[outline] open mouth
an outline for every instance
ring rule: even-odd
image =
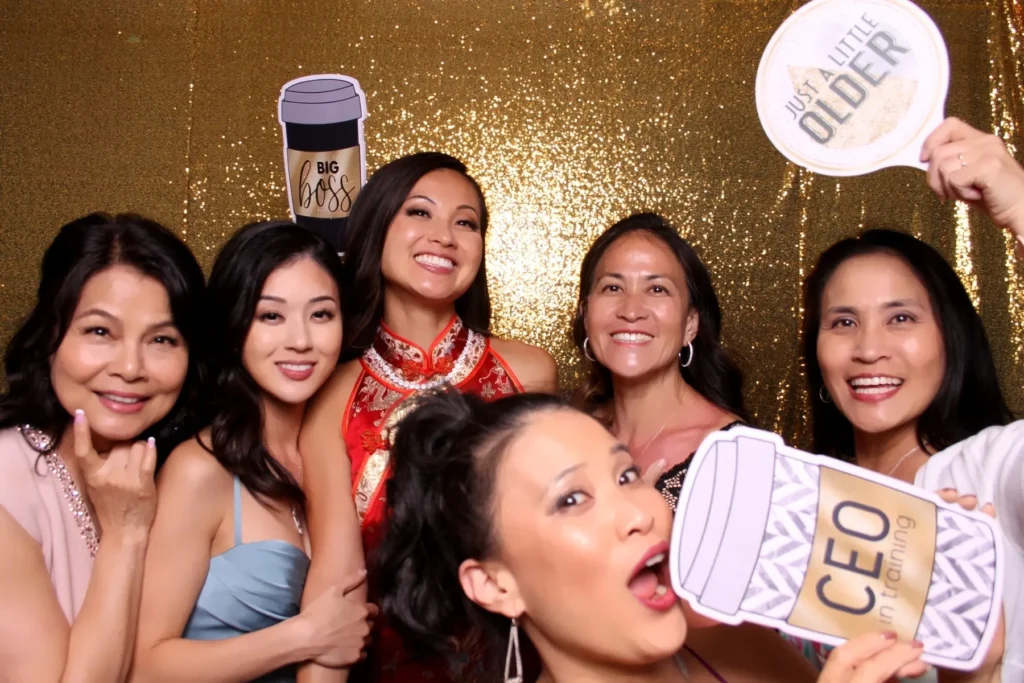
[[[286,377],[293,380],[300,381],[307,379],[312,375],[314,368],[316,364],[312,362],[280,362],[276,365]]]
[[[664,541],[650,548],[637,565],[627,584],[630,591],[643,605],[656,611],[665,611],[672,608],[678,600],[670,587],[668,560],[669,547],[668,543]]]
[[[646,333],[633,331],[624,331],[622,332],[616,332],[611,335],[613,341],[623,344],[644,344],[651,341],[654,337],[651,335]]]
[[[449,271],[454,270],[456,263],[448,258],[432,254],[418,254],[413,259],[419,264],[433,270]]]
[[[896,392],[900,388],[904,381],[903,379],[891,376],[862,376],[849,379],[848,383],[854,396],[864,397],[868,398],[889,395]]]
[[[141,395],[118,392],[95,392],[101,403],[108,409],[118,413],[135,413],[142,409],[150,397]]]

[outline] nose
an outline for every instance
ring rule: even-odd
[[[889,356],[888,337],[882,325],[871,321],[862,324],[859,328],[854,349],[854,355],[855,359],[865,363],[874,363]]]
[[[288,323],[288,341],[286,346],[289,350],[297,352],[305,352],[310,350],[312,346],[309,325],[309,321],[301,316],[293,316]]]
[[[635,494],[639,491],[635,488],[622,489],[623,493],[620,501],[618,513],[618,527],[620,539],[624,540],[633,535],[648,535],[652,530],[655,523],[655,518],[652,510],[648,506],[642,505],[643,501]]]
[[[109,372],[128,383],[136,382],[145,378],[145,366],[143,352],[143,342],[136,340],[124,340],[118,346],[116,354],[109,366]]]
[[[430,241],[437,244],[442,247],[450,247],[455,244],[454,231],[450,221],[444,220],[437,220],[433,222],[431,233],[429,237]]]
[[[647,318],[647,311],[643,295],[639,293],[628,293],[620,299],[617,314],[620,319],[632,323]]]

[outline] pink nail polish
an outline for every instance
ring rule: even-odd
[[[84,421],[85,417],[84,411],[81,409],[76,409],[74,419],[76,423],[80,423]]]

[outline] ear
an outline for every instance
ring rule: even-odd
[[[699,330],[699,312],[695,309],[691,309],[688,314],[685,322],[684,331],[684,337],[685,343],[692,343],[696,337]]]
[[[503,615],[511,619],[520,617],[525,610],[516,581],[509,570],[499,562],[482,562],[470,559],[463,562],[459,568],[459,579],[464,592],[469,599],[487,611]]]

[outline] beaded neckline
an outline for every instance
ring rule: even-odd
[[[71,474],[61,457],[56,451],[53,441],[47,434],[29,425],[19,425],[17,429],[29,445],[44,458],[49,470],[56,478],[92,558],[96,556],[99,544],[99,535],[88,507]]]

